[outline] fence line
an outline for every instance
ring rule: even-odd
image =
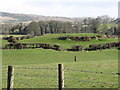
[[[114,65],[106,64],[108,65],[104,65],[102,66],[113,67],[118,67]],[[65,65],[65,69],[66,68],[70,67],[70,65]],[[80,66],[76,66],[75,68],[82,68]],[[96,66],[92,66],[92,68],[96,68]]]
[[[12,66],[8,66],[8,72],[7,85],[7,90],[13,90],[14,80],[14,68]]]
[[[111,73],[101,72],[93,71],[81,70],[77,70],[68,68],[64,68],[62,64],[58,64],[58,68],[36,68],[22,67],[13,67],[13,69],[14,71],[14,68],[19,69],[29,69],[27,70],[31,69],[35,69],[33,70],[37,69],[40,70],[38,69],[49,70],[58,70],[58,76],[56,75],[40,75],[38,74],[34,75],[36,74],[32,75],[21,73],[14,73],[13,77],[15,75],[16,75],[28,77],[43,77],[54,78],[58,78],[59,82],[57,83],[60,85],[39,85],[36,87],[40,86],[42,87],[46,86],[44,87],[49,86],[55,86],[59,87],[64,88],[64,85],[66,87],[64,84],[64,80],[67,79],[68,80],[72,80],[80,82],[80,81],[84,82],[93,83],[101,84],[112,85],[120,85],[120,84],[115,83],[103,82],[88,80],[84,80],[78,79],[67,77],[64,78],[64,71],[71,71],[80,72],[93,73],[97,74],[101,74],[105,75],[103,74],[110,75],[120,75],[120,73]],[[31,86],[32,85],[24,84],[24,82],[21,82],[17,80],[14,81],[19,82],[25,85]],[[5,70],[3,73],[3,74],[6,73],[7,73]],[[5,66],[2,68],[7,68]],[[8,70],[8,73],[9,74],[10,73]],[[5,78],[2,79],[5,80]],[[13,82],[13,79],[12,80]]]
[[[36,87],[40,86],[38,87],[43,86],[43,87],[46,86],[51,86],[58,87],[58,85],[31,85],[24,83],[26,82],[21,82],[15,79],[15,81],[25,85],[28,86]]]
[[[120,75],[120,73],[107,73],[103,72],[91,71],[81,70],[77,70],[65,68],[64,70],[74,71],[83,72],[91,73],[102,74],[115,75]]]
[[[40,75],[30,75],[19,73],[15,73],[15,74],[24,76],[29,77],[49,77],[54,78],[58,76],[52,76]]]
[[[78,70],[66,68],[64,68],[64,70],[75,71],[86,72],[91,73],[102,74],[115,75],[120,75],[120,73],[107,73],[103,72],[91,71],[82,70]],[[34,68],[22,67],[15,67],[13,68],[26,69],[40,69],[53,70],[57,70],[59,68]]]
[[[73,78],[65,77],[65,79],[78,81],[80,82],[80,81],[93,83],[98,83],[110,85],[120,85],[120,84],[116,84],[103,82],[97,82],[86,80],[75,79]]]
[[[91,71],[82,70],[78,70],[66,68],[64,68],[64,70],[75,71],[86,72],[91,73],[102,74],[115,75],[120,75],[120,73],[107,73],[103,72]],[[57,70],[59,68],[34,68],[22,67],[15,67],[13,68],[24,69],[40,69],[53,70]],[[7,67],[2,67],[5,68]]]
[[[120,75],[120,73],[108,73],[102,72],[92,71],[80,70],[70,69],[66,68],[63,70],[75,71],[86,72],[91,73],[102,74],[115,75]],[[15,67],[13,68],[26,69],[40,69],[53,70],[57,70],[59,68],[33,68],[21,67]]]
[[[17,80],[14,81],[17,82],[27,86],[38,87],[38,86],[41,87],[51,86],[58,87],[58,85],[30,85],[23,82],[21,82]]]
[[[34,68],[22,67],[15,67],[13,68],[24,69],[40,69],[53,70],[57,70],[59,68]]]

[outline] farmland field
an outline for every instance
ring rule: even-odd
[[[59,63],[64,64],[65,69],[66,67],[65,74],[65,88],[117,88],[118,86],[118,75],[111,73],[117,73],[118,71],[118,50],[116,49],[102,50],[101,52],[100,50],[96,51],[71,52],[63,51],[57,51],[46,49],[15,49],[11,50],[2,50],[3,56],[2,54],[3,61],[2,59],[2,63],[5,68],[3,68],[3,79],[2,84],[3,82],[3,88],[7,87],[6,83],[7,77],[7,70],[6,66],[11,65],[15,67],[15,73],[14,88],[56,88],[58,84],[57,73],[58,73],[56,68]],[[116,42],[119,40],[117,39],[112,38],[106,39],[101,39],[101,41],[94,40],[85,42],[77,42],[69,40],[63,41],[56,39],[57,37],[61,36],[70,35],[68,34],[59,34],[55,35],[50,34],[52,35],[46,35],[33,38],[29,39],[25,39],[18,42],[36,42],[43,43],[58,44],[65,48],[68,48],[76,44],[80,45],[84,45],[86,47],[90,44],[95,44],[111,42]],[[74,62],[74,56],[78,57],[77,58],[77,62]],[[70,34],[74,36],[78,36],[81,34]],[[8,42],[4,41],[2,42],[6,43]],[[24,67],[22,68],[16,68],[18,67]],[[40,68],[46,68],[44,69],[38,69]],[[89,35],[93,35],[95,34],[91,34]],[[54,69],[49,69],[52,68]]]
[[[119,40],[116,38],[111,38],[105,39],[107,38],[102,38],[99,40],[93,40],[85,42],[86,41],[78,42],[68,39],[66,40],[59,40],[56,38],[63,36],[69,36],[67,35],[72,36],[94,36],[99,34],[95,34],[87,33],[89,34],[82,33],[84,34],[49,34],[41,36],[36,37],[34,38],[21,40],[20,42],[24,42],[31,43],[29,42],[36,43],[44,43],[55,44],[59,44],[61,47],[66,48],[71,48],[71,46],[76,45],[83,45],[84,47],[88,47],[88,45],[93,44],[98,44],[112,42],[116,42]]]
[[[52,50],[36,49],[25,49],[23,50],[5,50],[1,51],[3,52],[3,65],[12,65],[16,64],[14,65],[25,64],[41,64],[56,63],[65,62],[69,62],[73,61],[74,56],[76,55],[80,61],[91,61],[89,60],[96,61],[111,60],[117,60],[118,58],[118,51],[113,49],[114,50],[108,50],[98,51],[82,52],[72,52],[56,51]]]
[[[74,41],[69,39],[65,40],[59,40],[56,38],[63,36],[69,36],[67,35],[72,36],[95,36],[100,34],[95,34],[89,33],[85,34],[87,33],[78,34],[80,33],[75,33],[73,34],[48,34],[41,36],[36,37],[28,39],[19,40],[18,42],[27,43],[48,43],[53,45],[54,44],[58,44],[62,47],[66,49],[69,48],[70,48],[74,45],[84,45],[82,46],[87,47],[91,44],[99,44],[113,42],[118,42],[118,38],[102,38],[98,40],[95,40],[95,39],[85,42],[87,41],[80,41],[82,42],[78,41]],[[5,44],[9,43],[5,40],[2,40],[2,47],[6,46],[5,45]],[[18,38],[19,37],[24,35],[18,35]],[[13,36],[17,36],[17,35],[13,35]]]

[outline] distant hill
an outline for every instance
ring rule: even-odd
[[[85,17],[80,17],[70,18],[66,17],[52,16],[45,16],[41,15],[27,14],[12,13],[4,12],[0,12],[2,16],[0,16],[0,22],[5,23],[13,23],[22,22],[37,21],[42,21],[40,20],[45,21],[54,20],[58,21],[69,22],[75,22],[75,21],[79,22],[83,22],[84,18],[87,18]]]
[[[22,14],[14,13],[0,12],[2,15],[1,17],[0,15],[0,21],[1,19],[3,23],[4,23],[8,22],[6,23],[13,22],[21,22],[34,21],[38,21],[42,20],[45,21],[54,20],[68,22],[66,21],[71,22],[72,22],[76,20],[76,18],[70,18],[64,17],[50,16],[44,16],[40,15],[26,14]]]

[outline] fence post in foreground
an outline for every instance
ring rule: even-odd
[[[8,66],[8,77],[7,86],[7,90],[13,90],[14,77],[14,68],[12,66]]]
[[[63,64],[58,64],[58,78],[59,90],[63,90],[64,86],[64,69]]]

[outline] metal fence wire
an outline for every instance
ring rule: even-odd
[[[65,68],[64,70],[72,71],[83,72],[90,73],[101,74],[114,75],[120,75],[120,73],[108,73],[104,72],[100,71],[102,72],[92,71],[80,70],[71,69]]]
[[[59,71],[59,67],[57,68],[49,68],[47,67],[43,68],[39,68],[23,67],[12,67],[15,69],[14,74],[15,77],[14,78],[15,85],[20,84],[25,86],[26,87],[33,87],[31,88],[40,87],[50,87],[57,88],[59,87],[57,79],[58,81],[59,79],[59,74],[58,76]],[[74,72],[80,73],[82,72],[83,73],[87,73],[96,74],[107,75],[105,76],[109,75],[111,77],[110,75],[114,76],[115,75],[116,77],[120,75],[120,73],[116,72],[117,73],[108,73],[100,71],[99,72],[97,71],[82,70],[67,68],[63,68],[63,72],[69,72],[66,77],[66,73],[64,77],[63,75],[64,79],[65,85],[63,86],[68,87],[66,84],[66,80],[74,81],[79,83],[83,82],[88,83],[93,83],[98,84],[111,85],[120,86],[120,84],[119,83],[103,82],[91,80],[76,79],[76,77],[73,78],[69,77],[69,73],[76,73]],[[39,81],[41,77],[43,79],[41,80],[49,81],[49,79],[52,79],[53,83],[49,82],[46,82],[50,84],[46,84],[44,83],[42,84],[43,81],[41,81],[40,85],[36,85],[36,83],[31,85],[30,83],[24,82],[23,78],[24,79],[26,80],[28,79],[28,81],[33,80],[36,82],[37,82],[39,78]],[[10,71],[7,71],[7,67],[3,66],[2,69],[3,67],[2,75],[3,73],[3,79],[2,77],[3,82],[7,83],[8,72]],[[33,79],[30,79],[28,78],[32,78]],[[32,69],[32,73],[31,71]],[[73,72],[71,71],[75,71]],[[56,82],[56,86],[55,84]]]

